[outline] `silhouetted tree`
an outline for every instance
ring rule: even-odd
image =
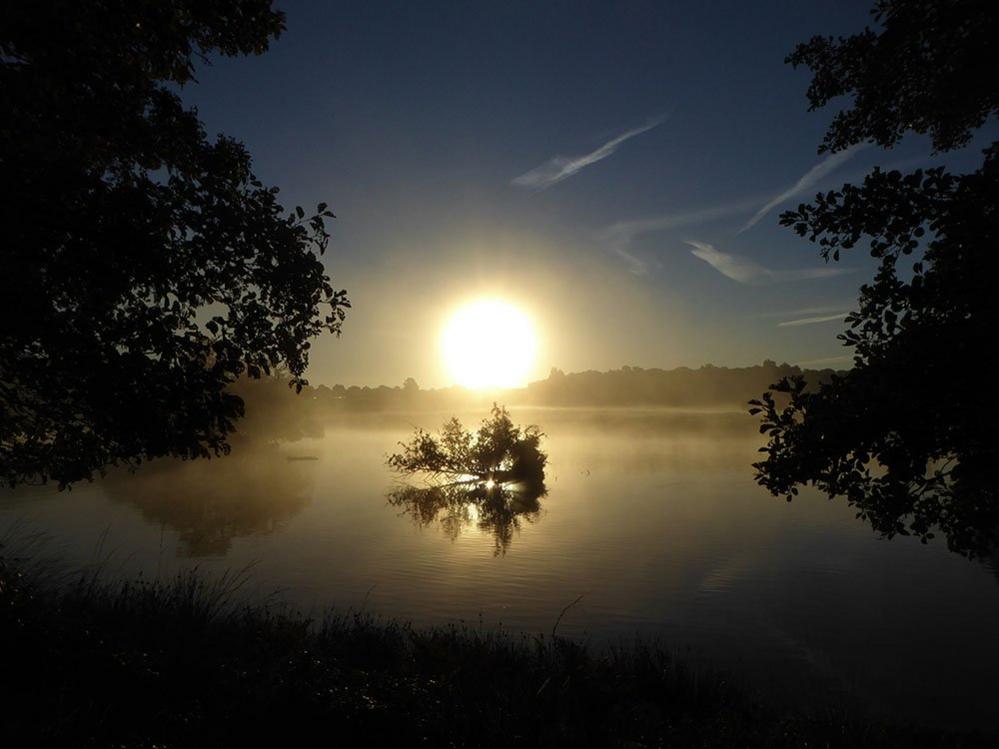
[[[841,495],[882,535],[915,534],[925,542],[939,528],[953,550],[970,555],[986,554],[999,541],[999,500],[996,480],[999,457],[994,431],[999,409],[986,366],[997,324],[997,240],[999,236],[999,143],[986,148],[981,168],[970,174],[951,174],[940,167],[903,173],[876,169],[859,186],[847,184],[781,215],[781,223],[817,243],[824,258],[835,261],[863,240],[880,264],[873,281],[861,288],[857,310],[847,317],[848,330],[839,337],[854,350],[854,368],[815,389],[796,376],[779,381],[751,411],[764,413],[761,430],[770,435],[764,460],[756,464],[758,483],[790,500],[801,484],[812,483],[831,496]],[[787,61],[808,67],[814,75],[807,94],[813,110],[840,96],[852,96],[852,105],[835,116],[820,150],[834,152],[868,141],[890,149],[908,132],[928,134],[937,153],[962,146],[999,109],[999,77],[995,73],[995,41],[999,36],[999,5],[981,0],[881,0],[872,11],[881,28],[842,39],[817,37],[795,49]]]
[[[209,140],[195,110],[183,106],[177,89],[194,81],[194,62],[214,53],[229,56],[263,53],[284,28],[284,15],[272,10],[270,0],[87,0],[41,0],[5,4],[0,32],[0,221],[3,234],[0,264],[0,484],[53,479],[68,485],[109,464],[170,454],[189,458],[227,451],[226,437],[244,406],[225,387],[245,372],[252,378],[283,364],[300,389],[308,360],[309,339],[324,331],[338,333],[348,304],[343,291],[334,290],[319,258],[329,239],[323,220],[334,216],[321,202],[313,216],[298,208],[289,216],[277,201],[277,190],[256,180],[246,148],[228,137]]]
[[[427,486],[418,487],[403,485],[388,494],[389,502],[410,514],[419,526],[439,522],[453,541],[465,527],[474,523],[493,534],[496,554],[505,553],[522,518],[532,522],[540,513],[539,499],[547,493],[543,475],[548,456],[539,448],[543,433],[534,425],[522,428],[514,425],[505,408],[494,404],[489,419],[485,419],[476,433],[466,430],[456,417],[443,424],[438,437],[418,429],[409,443],[400,443],[403,452],[389,455],[387,464],[402,474],[426,474],[430,480]]]
[[[534,424],[523,428],[514,425],[506,409],[494,404],[491,418],[484,420],[476,434],[466,430],[457,418],[453,418],[444,424],[437,437],[418,428],[410,443],[400,443],[403,452],[390,455],[387,460],[389,466],[402,473],[425,473],[434,478],[442,478],[467,483],[543,482],[547,455],[539,448],[543,434]]]

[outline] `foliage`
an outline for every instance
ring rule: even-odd
[[[807,387],[800,377],[783,377],[750,411],[764,414],[761,429],[769,437],[764,460],[756,464],[758,483],[790,501],[800,486],[811,482],[830,496],[843,495],[881,535],[914,534],[926,542],[939,528],[952,550],[969,555],[986,554],[999,543],[999,497],[995,479],[999,453],[993,430],[999,414],[996,395],[981,374],[999,318],[994,284],[999,266],[995,250],[999,234],[999,143],[986,148],[981,168],[969,174],[952,174],[941,167],[907,173],[875,169],[859,186],[847,184],[781,215],[781,223],[817,243],[823,256],[832,262],[864,241],[880,265],[872,282],[861,287],[857,310],[847,316],[848,329],[839,338],[854,351],[854,368],[817,387]],[[999,111],[999,77],[985,73],[994,67],[994,40],[999,37],[999,5],[955,0],[881,0],[873,12],[883,29],[837,40],[817,37],[797,48],[787,60],[810,67],[814,76],[808,94],[813,110],[842,95],[853,95],[852,107],[836,115],[821,148],[834,152],[868,140],[890,148],[907,132],[928,133],[939,152],[967,144],[978,126]]]
[[[496,483],[513,482],[542,482],[547,456],[539,447],[544,434],[534,425],[521,428],[514,425],[505,408],[494,404],[491,413],[493,418],[484,420],[475,435],[466,430],[456,417],[443,424],[438,437],[419,429],[409,443],[400,443],[403,452],[390,455],[387,461],[389,466],[403,473],[425,472],[435,478],[444,477],[455,479],[490,480]]]
[[[402,508],[421,526],[438,522],[453,541],[466,526],[474,524],[493,533],[496,553],[505,553],[523,518],[531,522],[540,512],[539,499],[545,495],[544,470],[548,456],[539,448],[543,433],[534,425],[521,428],[514,425],[506,409],[494,403],[490,418],[484,420],[476,433],[468,432],[456,417],[444,424],[437,437],[418,428],[410,442],[401,444],[402,452],[388,456],[388,465],[401,473],[429,475],[430,486],[419,487],[403,485],[388,494],[390,504]]]
[[[277,201],[277,188],[264,186],[253,174],[247,149],[228,136],[210,140],[194,109],[184,108],[178,92],[194,80],[194,61],[212,55],[262,54],[285,27],[283,15],[272,10],[270,0],[165,0],[161,2],[42,0],[6,5],[0,35],[0,220],[5,234],[0,261],[0,483],[55,479],[62,485],[89,477],[106,465],[166,455],[197,457],[228,451],[227,437],[244,408],[241,399],[225,390],[241,373],[256,377],[284,364],[298,389],[303,385],[311,338],[322,332],[338,333],[348,304],[344,292],[334,289],[319,258],[330,240],[324,221],[334,216],[321,202],[312,216],[299,207],[289,215]]]
[[[989,0],[877,0],[870,14],[882,27],[879,33],[869,29],[847,38],[813,37],[808,43],[799,44],[785,61],[810,68],[813,77],[807,92],[811,112],[841,96],[853,97],[853,106],[836,113],[819,151],[836,151],[869,139],[887,149],[898,143],[908,131],[931,136],[935,150],[944,151],[968,144],[972,130],[981,126],[999,108],[999,93],[994,75],[987,74],[996,64],[991,43],[999,33],[995,4]]]

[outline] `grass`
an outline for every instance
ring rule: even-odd
[[[599,654],[562,637],[520,637],[458,626],[423,630],[358,614],[333,614],[314,620],[281,606],[240,603],[241,575],[210,580],[192,571],[168,580],[105,581],[95,571],[56,579],[26,574],[23,566],[0,558],[0,637],[3,644],[0,746],[147,747],[293,746],[319,744],[334,746],[648,746],[745,747],[986,746],[990,737],[932,733],[891,727],[826,711],[813,715],[768,707],[728,684],[721,675],[689,668],[661,649],[641,643]]]

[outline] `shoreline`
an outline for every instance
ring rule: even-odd
[[[214,579],[192,570],[168,580],[102,580],[100,573],[65,573],[60,584],[47,583],[0,557],[0,624],[7,649],[3,700],[7,715],[0,733],[6,740],[57,746],[220,746],[290,742],[314,729],[343,745],[560,746],[734,746],[986,746],[998,739],[995,733],[956,733],[894,726],[822,703],[809,710],[776,707],[733,685],[723,673],[692,665],[662,648],[648,643],[596,653],[591,647],[561,636],[519,636],[497,630],[453,626],[419,629],[402,622],[347,611],[311,618],[280,603],[246,604],[237,593],[245,579],[233,574]]]

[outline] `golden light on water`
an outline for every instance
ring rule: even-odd
[[[468,388],[480,389],[500,387],[515,387],[525,385],[537,356],[538,338],[534,323],[526,313],[515,305],[500,299],[486,298],[471,302],[457,309],[446,322],[441,337],[441,346],[444,363],[453,382]]]

